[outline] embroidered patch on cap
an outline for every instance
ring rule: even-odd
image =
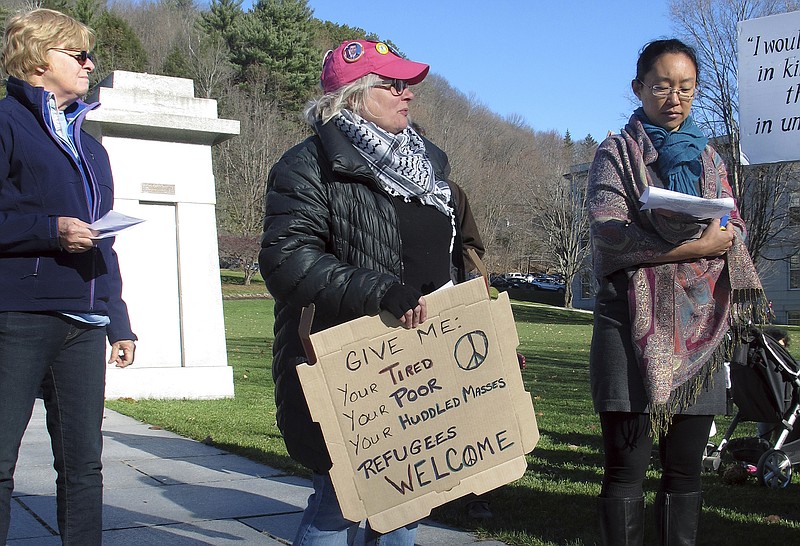
[[[381,42],[377,43],[376,43],[375,47],[377,52],[383,55],[389,53],[389,48],[385,43]]]
[[[352,63],[357,61],[363,56],[364,52],[363,46],[358,42],[350,42],[342,51],[342,55],[345,61],[349,63]]]

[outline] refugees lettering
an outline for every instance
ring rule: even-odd
[[[392,461],[401,462],[405,461],[408,457],[420,454],[424,450],[430,450],[450,440],[454,439],[457,435],[456,427],[454,425],[449,427],[446,431],[441,431],[433,435],[429,435],[422,439],[414,439],[410,444],[389,450],[379,455],[363,460],[356,469],[359,471],[364,471],[364,476],[367,480],[372,475],[376,475],[381,473],[391,465]]]

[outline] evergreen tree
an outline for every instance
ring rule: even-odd
[[[263,78],[263,89],[266,96],[278,102],[281,107],[287,110],[299,110],[312,91],[319,75],[319,54],[313,46],[312,13],[305,0],[259,0],[241,24],[242,48],[233,50],[234,62],[240,66],[246,79]]]
[[[92,27],[96,15],[100,9],[99,0],[76,0],[73,8],[72,9],[72,16],[79,21],[88,26]]]
[[[125,20],[113,12],[105,10],[96,20],[94,27],[96,38],[95,58],[96,70],[93,74],[93,81],[98,81],[114,70],[127,70],[137,72],[145,71],[147,64],[147,55],[139,39]]]
[[[196,8],[194,0],[161,0],[165,4],[174,8],[180,11],[183,11],[188,13],[193,12],[197,9]]]
[[[161,72],[163,75],[184,78],[193,78],[193,72],[190,61],[177,44],[172,47],[163,64]]]
[[[568,166],[574,163],[575,153],[575,147],[574,142],[572,139],[570,131],[567,129],[564,136],[563,141],[563,159]]]
[[[0,5],[0,22],[4,23],[3,24],[3,28],[5,26],[5,22],[12,12],[10,9],[4,6]]]
[[[67,0],[42,0],[39,7],[54,10],[68,15],[73,16],[72,10]]]
[[[582,162],[590,162],[593,158],[596,150],[598,146],[598,143],[591,134],[587,134],[585,138],[580,142],[579,161]]]
[[[377,36],[362,29],[357,27],[352,27],[331,22],[314,19],[313,24],[314,41],[320,56],[329,49],[334,49],[344,41],[349,40],[361,39],[378,40]]]
[[[198,22],[199,28],[207,35],[218,35],[222,37],[231,51],[237,50],[239,45],[238,25],[244,14],[241,7],[242,0],[212,0],[208,10],[202,13]]]

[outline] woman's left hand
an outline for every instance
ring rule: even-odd
[[[112,344],[111,352],[111,356],[108,361],[109,364],[115,363],[116,367],[121,368],[125,368],[134,362],[135,344],[133,340],[121,340]]]
[[[733,243],[734,235],[733,229],[721,228],[719,219],[714,219],[705,229],[697,242],[703,246],[702,257],[718,257],[724,255],[731,247]]]
[[[705,228],[700,238],[678,245],[669,251],[646,262],[648,264],[673,263],[699,259],[719,257],[725,255],[732,245],[735,233],[731,225],[725,229],[721,228],[719,219],[715,219]]]

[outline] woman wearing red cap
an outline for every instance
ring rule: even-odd
[[[430,67],[400,58],[385,43],[357,40],[345,42],[325,56],[321,80],[324,95],[312,103],[305,113],[315,134],[287,152],[269,173],[263,238],[259,261],[268,289],[275,299],[275,336],[273,366],[278,423],[290,456],[314,472],[314,488],[293,544],[354,544],[359,523],[344,519],[328,474],[332,465],[319,425],[312,420],[294,367],[307,361],[298,333],[301,309],[315,304],[314,332],[366,315],[388,311],[408,329],[426,321],[425,294],[465,277],[460,224],[447,178],[449,168],[446,155],[409,126],[409,107],[414,95],[409,86],[423,81]],[[414,545],[416,523],[381,536],[366,526],[365,544]]]

